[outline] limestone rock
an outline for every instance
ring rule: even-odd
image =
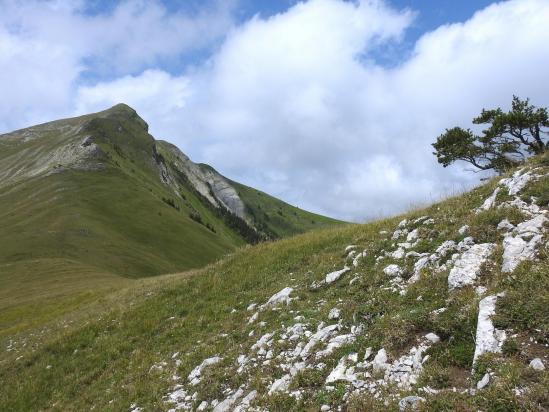
[[[495,314],[496,301],[498,296],[494,295],[483,298],[479,303],[479,309],[475,343],[475,349],[473,361],[473,367],[478,357],[486,353],[497,353],[501,352],[501,348],[506,338],[505,331],[502,331],[495,328],[490,317]]]
[[[530,362],[529,366],[536,370],[541,371],[545,370],[545,367],[543,361],[539,358],[535,358]]]
[[[383,272],[387,275],[391,277],[396,277],[401,275],[402,273],[402,269],[397,265],[395,264],[391,264],[389,265],[383,269]]]
[[[487,372],[479,382],[477,382],[477,389],[480,390],[484,388],[489,384],[490,380],[490,374],[488,373]]]
[[[336,308],[334,308],[330,310],[328,317],[330,320],[334,320],[339,318],[340,316],[340,310]]]
[[[492,253],[495,249],[497,245],[490,243],[476,244],[463,253],[459,259],[455,262],[454,266],[450,272],[448,278],[448,285],[450,290],[473,284],[480,272],[481,266]]]
[[[351,270],[349,267],[345,266],[343,269],[329,273],[326,275],[325,279],[325,283],[328,284],[332,283],[336,281],[342,276],[346,273]]]
[[[390,366],[387,362],[387,355],[386,351],[383,348],[379,350],[374,358],[372,365],[374,371],[384,371]]]
[[[292,293],[294,289],[290,287],[286,287],[274,295],[268,300],[264,306],[265,307],[279,305],[277,304],[284,303],[288,304],[291,302],[292,298],[290,298],[290,294]]]
[[[221,358],[217,356],[213,356],[215,357],[208,358],[204,360],[201,364],[194,368],[188,376],[188,379],[191,385],[196,385],[200,383],[202,371],[207,367],[211,365],[213,365],[221,361]]]
[[[418,404],[425,401],[425,398],[417,396],[408,396],[404,398],[402,398],[399,402],[399,410],[402,411],[408,411],[417,409],[419,405]]]

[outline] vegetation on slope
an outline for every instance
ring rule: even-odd
[[[247,210],[253,222],[254,226],[271,237],[275,239],[306,232],[307,231],[341,223],[341,222],[324,216],[311,213],[298,208],[281,201],[263,192],[247,186],[234,182],[232,183],[247,206]]]
[[[448,291],[448,271],[425,271],[417,282],[408,286],[406,295],[393,292],[383,268],[393,260],[385,256],[380,265],[375,262],[392,245],[391,235],[402,218],[412,221],[426,214],[435,221],[430,225],[417,225],[421,240],[415,247],[416,252],[432,252],[446,240],[462,241],[465,236],[458,231],[465,223],[477,241],[501,243],[503,235],[492,227],[505,217],[515,224],[525,220],[514,208],[474,212],[495,189],[497,181],[406,216],[360,225],[323,230],[243,249],[197,273],[155,278],[110,296],[110,303],[90,313],[74,314],[70,324],[50,325],[37,333],[4,340],[0,368],[0,410],[50,409],[55,410],[126,410],[133,404],[145,410],[167,410],[173,405],[165,400],[178,383],[188,388],[187,375],[206,358],[219,354],[223,360],[204,370],[193,403],[195,409],[202,400],[225,399],[227,387],[234,390],[241,385],[258,391],[257,406],[273,410],[318,410],[322,404],[334,408],[344,403],[349,410],[398,410],[398,399],[416,393],[416,388],[430,388],[430,392],[419,392],[427,400],[417,406],[423,410],[500,411],[548,409],[549,372],[532,370],[527,364],[533,357],[547,357],[547,296],[549,261],[547,250],[541,247],[537,261],[524,261],[513,274],[501,273],[501,247],[483,267],[478,284],[487,288],[486,295],[507,291],[506,297],[498,301],[496,325],[508,328],[509,342],[501,353],[481,357],[471,375],[479,299],[472,286],[455,291]],[[284,374],[276,360],[235,374],[236,359],[269,331],[275,333],[274,352],[286,349],[281,330],[296,323],[297,315],[313,332],[320,323],[327,322],[331,308],[340,308],[340,325],[345,330],[362,322],[365,331],[321,360],[326,367],[301,371],[295,376],[288,391],[267,395],[270,384]],[[418,337],[430,332],[436,333],[441,341],[430,348],[417,387],[406,389],[390,386],[380,392],[384,403],[364,392],[347,398],[349,384],[341,381],[326,386],[325,379],[343,356],[354,352],[363,357],[366,348],[386,349],[391,360],[408,351]],[[345,247],[353,243],[368,252],[355,269],[337,282],[318,288],[310,288],[329,272],[341,268],[345,258]],[[290,305],[259,312],[259,320],[248,322],[254,312],[246,310],[251,303],[262,304],[284,287],[294,288]],[[547,187],[548,158],[536,160],[546,177],[528,186],[522,194]],[[491,384],[485,389],[473,392],[469,390],[485,372],[493,373]],[[297,389],[301,394],[299,398],[289,394]],[[499,201],[505,201],[505,193],[499,194]]]
[[[12,314],[4,313],[7,322],[2,325],[3,333],[29,326],[29,314],[53,318],[66,303],[67,311],[78,303],[87,302],[100,295],[104,287],[119,287],[127,284],[126,278],[139,278],[201,267],[248,243],[255,243],[263,238],[254,228],[225,209],[216,208],[199,194],[180,171],[173,169],[162,155],[162,148],[148,132],[148,125],[127,105],[118,105],[104,112],[48,123],[0,136],[0,268],[0,307]],[[33,294],[33,288],[58,282],[60,291],[65,289],[66,274],[71,274],[70,285],[61,293],[48,286],[39,294]],[[33,279],[27,299],[19,300],[10,297],[22,295],[21,288],[29,277]],[[294,233],[289,229],[284,235]],[[303,211],[303,219],[309,216]]]

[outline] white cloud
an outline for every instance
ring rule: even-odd
[[[267,191],[302,207],[343,218],[357,220],[393,213],[462,190],[478,181],[479,175],[464,171],[462,166],[445,169],[437,164],[430,145],[445,128],[456,125],[469,126],[471,120],[483,107],[508,106],[513,94],[531,98],[535,105],[549,106],[549,85],[546,74],[549,63],[549,0],[513,0],[495,4],[477,13],[467,22],[442,26],[419,39],[410,57],[397,67],[387,68],[376,64],[376,54],[400,40],[414,19],[413,12],[394,10],[381,1],[346,2],[339,0],[311,0],[270,18],[255,17],[232,30],[216,53],[204,64],[178,75],[170,75],[160,68],[72,89],[76,112],[100,109],[120,101],[133,105],[149,123],[154,136],[174,141],[196,161],[206,161],[230,177]],[[67,78],[76,78],[81,60],[67,57]],[[71,88],[61,85],[56,104],[63,108],[71,94]],[[123,61],[141,60],[138,49],[123,57]],[[168,43],[160,52],[173,53]],[[0,102],[0,127],[4,116]],[[143,54],[155,48],[144,46]]]
[[[207,49],[226,34],[232,25],[231,13],[234,1],[214,1],[206,3],[200,13],[192,15],[185,12],[170,12],[158,1],[130,0],[118,3],[110,11],[92,14],[86,12],[87,3],[83,0],[29,1],[6,0],[0,2],[0,86],[3,95],[0,101],[0,130],[5,131],[34,122],[44,121],[72,113],[76,89],[86,78],[86,74],[91,74],[93,78],[138,72],[151,67],[156,67],[162,62],[178,59],[183,55]]]
[[[531,97],[535,104],[547,106],[549,93],[546,72],[549,62],[549,25],[549,1],[525,0],[494,4],[464,23],[444,26],[420,38],[410,59],[392,70],[376,66],[368,52],[384,46],[383,42],[398,39],[411,21],[409,12],[393,13],[379,3],[364,2],[357,4],[332,1],[310,1],[272,19],[250,21],[226,41],[210,74],[208,110],[199,105],[198,113],[208,115],[201,123],[202,131],[196,135],[212,137],[204,145],[203,153],[207,161],[245,180],[301,205],[344,218],[357,219],[391,213],[461,190],[477,181],[479,176],[457,167],[445,170],[437,164],[430,145],[445,128],[460,124],[466,127],[482,107],[508,106],[513,94]],[[272,171],[277,171],[277,180],[271,179]]]
[[[174,77],[161,70],[148,70],[137,76],[126,76],[110,82],[104,82],[91,86],[83,86],[78,89],[76,100],[77,101],[76,114],[84,114],[99,111],[119,103],[129,103],[140,114],[146,113],[145,120],[154,118],[154,124],[151,130],[156,136],[169,139],[173,131],[178,129],[180,121],[180,112],[185,109],[186,101],[189,96],[189,81],[185,76]]]

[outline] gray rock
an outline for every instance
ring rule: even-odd
[[[290,298],[290,294],[292,293],[294,289],[290,287],[286,287],[279,292],[274,295],[267,301],[265,305],[263,305],[264,307],[273,306],[278,305],[276,304],[284,303],[288,304],[291,302],[292,298]]]
[[[332,308],[329,313],[328,317],[330,320],[334,320],[339,318],[340,316],[340,310],[337,308]]]
[[[542,235],[536,235],[527,241],[520,236],[508,236],[504,238],[503,245],[504,250],[503,255],[502,272],[508,273],[513,272],[518,265],[523,261],[528,260],[533,260],[542,241]]]
[[[391,264],[386,267],[383,270],[384,273],[389,276],[394,277],[400,276],[402,274],[402,270],[398,265],[394,264]]]
[[[458,229],[458,233],[461,235],[463,235],[468,232],[470,228],[469,225],[465,225],[463,226]]]
[[[479,309],[476,334],[475,343],[475,349],[473,361],[473,365],[474,365],[478,357],[486,353],[497,353],[501,352],[501,348],[506,338],[505,331],[496,329],[493,324],[491,318],[495,313],[496,302],[498,296],[494,295],[483,298],[479,303]]]
[[[425,398],[417,396],[408,396],[404,398],[402,398],[399,402],[399,410],[401,411],[414,410],[418,408],[418,404],[425,401]]]
[[[390,366],[387,362],[387,354],[384,348],[380,349],[376,355],[373,360],[372,365],[374,371],[384,371]]]
[[[351,270],[349,267],[345,266],[343,269],[329,273],[326,275],[325,279],[325,283],[328,284],[332,283],[336,281],[342,276],[346,273]]]
[[[514,225],[511,224],[508,219],[504,219],[497,225],[497,229],[500,230],[505,230],[510,231],[514,229],[515,228]]]
[[[494,206],[496,199],[498,192],[499,194],[500,189],[498,186],[494,191],[484,202],[477,210],[476,208],[476,213],[480,213],[482,211],[488,210],[492,208]]]
[[[520,169],[512,175],[512,177],[500,180],[500,184],[506,186],[508,190],[509,195],[513,196],[519,193],[530,181],[536,177],[531,171],[526,171],[528,172],[523,173],[525,169]]]
[[[493,252],[496,248],[496,245],[491,243],[485,243],[483,244],[478,244],[473,246],[462,254],[455,263],[448,276],[448,285],[450,290],[473,284],[479,274],[482,265]]]
[[[530,362],[529,366],[536,370],[541,371],[545,370],[545,367],[543,361],[539,358],[535,358]]]
[[[484,388],[489,384],[490,380],[490,374],[488,373],[486,373],[481,380],[477,382],[477,389],[480,390]]]

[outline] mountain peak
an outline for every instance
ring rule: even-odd
[[[138,122],[147,132],[149,127],[146,121],[141,118],[135,109],[124,103],[119,103],[106,110],[96,113],[97,116],[102,118],[104,117],[124,119]]]

